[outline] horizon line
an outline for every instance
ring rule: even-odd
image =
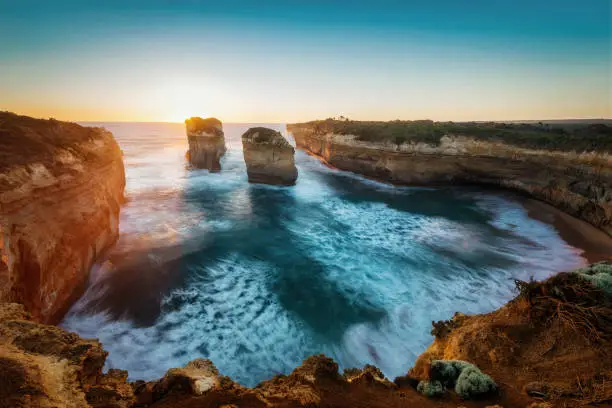
[[[577,117],[573,118],[560,118],[538,119],[516,119],[494,120],[436,120],[424,118],[425,119],[401,119],[379,120],[361,119],[355,120],[349,118],[349,121],[358,122],[379,122],[406,121],[421,121],[430,120],[434,122],[443,122],[468,123],[472,122],[479,123],[485,123],[489,122],[498,123],[519,123],[536,122],[571,121],[612,121],[612,117],[605,118],[601,117],[594,117],[580,118]],[[67,122],[82,123],[139,123],[162,124],[184,124],[184,121],[153,121],[131,120],[66,120]],[[330,118],[325,119],[315,119],[304,121],[284,121],[280,122],[272,121],[271,122],[263,121],[244,122],[240,121],[235,122],[231,121],[223,122],[229,124],[274,124],[279,125],[297,123],[305,123],[320,120],[326,120]],[[331,118],[332,119],[341,121],[339,119]],[[55,119],[51,117],[47,119]]]

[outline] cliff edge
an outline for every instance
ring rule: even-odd
[[[83,127],[74,123],[37,119],[0,111],[0,300],[22,303],[35,320],[50,323],[57,322],[80,295],[86,283],[91,266],[104,251],[114,244],[118,236],[119,210],[124,198],[125,176],[121,150],[110,132],[100,128]]]
[[[512,126],[502,124],[486,127],[478,125],[446,128],[429,121],[425,124],[408,122],[364,122],[315,121],[307,123],[288,125],[298,147],[319,158],[331,166],[395,184],[416,185],[478,184],[502,187],[520,192],[550,204],[573,216],[582,219],[612,235],[612,131],[605,125],[597,126],[565,135],[552,130],[526,131],[521,127],[512,132],[501,133],[496,137],[488,137],[489,132],[495,135],[497,125]],[[462,134],[446,133],[455,129]]]

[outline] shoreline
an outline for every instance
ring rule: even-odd
[[[612,260],[612,237],[604,231],[589,223],[573,216],[548,203],[532,197],[525,193],[508,188],[502,188],[498,186],[489,186],[476,183],[458,183],[454,185],[437,184],[420,186],[411,185],[415,187],[440,188],[451,187],[474,187],[479,189],[500,192],[523,205],[527,212],[529,217],[553,226],[563,240],[569,245],[582,251],[581,256],[586,259],[588,264],[609,260]],[[331,164],[322,156],[302,147],[300,150],[313,157],[329,168],[342,172],[352,173],[370,180],[389,185],[399,187],[412,186],[407,184],[394,182],[346,170],[341,169]]]
[[[517,195],[516,200],[523,205],[527,211],[529,217],[548,224],[554,227],[557,231],[562,239],[568,244],[578,249],[582,250],[581,256],[585,258],[589,264],[607,260],[612,260],[612,238],[607,233],[588,223],[572,216],[547,203],[540,201],[536,199]]]

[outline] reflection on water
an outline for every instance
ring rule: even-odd
[[[106,365],[129,370],[131,379],[159,378],[166,370],[198,357],[211,358],[222,372],[249,386],[275,374],[289,372],[308,355],[324,352],[345,367],[375,364],[391,377],[403,374],[431,341],[431,320],[448,319],[457,310],[468,313],[491,311],[512,297],[513,279],[542,278],[556,271],[576,267],[584,263],[577,250],[564,243],[552,227],[529,218],[521,205],[504,195],[470,189],[433,189],[392,187],[328,168],[299,150],[295,155],[300,176],[294,188],[248,184],[239,136],[251,125],[224,125],[228,148],[219,173],[189,169],[184,156],[187,147],[182,124],[105,124],[118,138],[126,157],[128,202],[121,215],[122,235],[108,262],[94,270],[88,291],[67,316],[62,325],[87,337],[99,337],[110,354]]]

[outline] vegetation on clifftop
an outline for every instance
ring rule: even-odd
[[[540,148],[557,150],[596,151],[612,152],[612,127],[605,124],[563,123],[546,124],[541,122],[537,123],[463,122],[436,122],[429,120],[404,121],[398,120],[386,122],[376,121],[360,121],[327,119],[309,122],[302,125],[312,126],[316,135],[330,133],[346,135],[355,135],[358,140],[373,142],[390,142],[398,145],[407,142],[422,142],[438,145],[442,136],[448,135],[472,137],[479,140],[494,141],[502,141],[509,144],[527,148]]]
[[[0,172],[7,171],[15,166],[20,166],[28,164],[41,163],[45,164],[52,168],[62,167],[57,165],[57,157],[62,152],[68,151],[76,158],[88,163],[107,158],[94,154],[91,150],[79,148],[81,144],[105,137],[105,133],[99,128],[81,126],[75,123],[60,121],[53,119],[38,119],[9,112],[0,111]]]
[[[222,125],[221,121],[213,117],[204,119],[199,117],[192,117],[185,120],[188,131],[199,132],[203,131],[209,133],[219,136],[223,135],[222,129]]]
[[[496,383],[487,375],[483,373],[474,365],[465,361],[455,360],[435,360],[431,362],[430,375],[430,380],[421,381],[418,385],[417,390],[422,394],[428,397],[437,397],[442,396],[447,388],[454,388],[455,392],[463,399],[471,399],[495,392],[498,389]]]
[[[290,147],[289,143],[285,139],[280,132],[269,128],[261,127],[254,127],[248,129],[242,136],[242,140],[250,143],[263,144],[273,144],[277,145]]]

